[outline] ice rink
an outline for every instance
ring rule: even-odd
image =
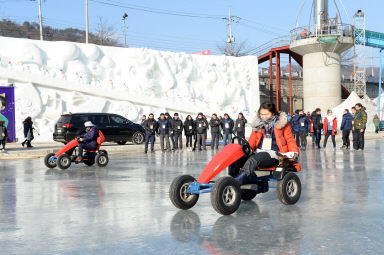
[[[277,199],[275,189],[271,189],[268,193],[258,195],[253,201],[242,203],[238,211],[230,216],[221,216],[212,209],[209,194],[203,194],[194,208],[188,211],[180,211],[171,204],[168,195],[169,186],[173,178],[182,173],[187,173],[197,177],[214,154],[210,150],[201,152],[168,153],[111,155],[109,164],[106,168],[88,167],[73,164],[67,171],[49,170],[44,166],[43,159],[23,160],[0,160],[0,254],[226,254],[381,254],[384,249],[383,237],[384,229],[384,177],[383,140],[366,141],[366,150],[362,152],[344,152],[338,149],[316,150],[309,149],[301,155],[302,171],[299,175],[302,182],[302,195],[297,205],[285,206]]]

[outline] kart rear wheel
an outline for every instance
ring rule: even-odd
[[[70,167],[71,163],[71,157],[65,153],[63,154],[62,154],[58,157],[57,161],[57,165],[59,168],[64,170]]]
[[[215,183],[212,189],[211,196],[211,202],[214,209],[219,213],[225,215],[229,215],[235,212],[239,207],[241,200],[241,193],[240,186],[237,180],[231,177],[227,176],[228,177],[222,177],[218,179]]]
[[[282,180],[277,181],[277,196],[278,198],[283,204],[288,205],[294,204],[299,200],[301,193],[301,182],[299,178],[295,173],[289,172],[282,178]]]
[[[52,156],[53,158],[55,154],[54,153],[50,153],[46,155],[44,159],[45,166],[49,168],[55,168],[57,166],[56,161],[57,160],[51,160]]]
[[[257,194],[257,191],[253,190],[241,190],[241,199],[246,201],[251,200],[255,198]]]
[[[170,199],[174,206],[178,208],[183,210],[187,210],[191,208],[197,203],[199,196],[198,194],[189,194],[185,191],[187,191],[189,187],[189,183],[197,180],[193,177],[189,175],[181,175],[177,177],[176,177],[171,184],[169,192]]]
[[[107,165],[109,161],[108,155],[104,153],[102,153],[97,155],[96,154],[95,160],[96,164],[100,167],[104,167],[107,166]]]

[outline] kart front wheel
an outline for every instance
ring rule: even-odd
[[[289,172],[283,178],[283,179],[278,181],[277,184],[277,196],[280,201],[284,204],[287,205],[295,204],[299,199],[301,194],[301,182],[299,178],[295,173]]]
[[[196,181],[195,178],[189,175],[181,175],[177,177],[176,177],[171,184],[169,192],[170,199],[174,206],[178,208],[183,210],[187,210],[191,208],[197,203],[199,196],[198,194],[190,194],[186,192],[189,188],[189,183],[192,182]]]
[[[57,165],[60,169],[64,170],[70,167],[71,163],[71,158],[68,154],[64,153],[65,154],[60,155],[57,160]]]
[[[55,168],[57,166],[56,161],[57,160],[52,158],[56,155],[54,153],[50,153],[46,155],[44,159],[45,166],[49,168]]]
[[[108,164],[109,160],[108,155],[103,153],[96,155],[95,160],[96,164],[100,167],[104,167]]]
[[[235,212],[239,208],[241,200],[241,193],[240,186],[237,180],[232,177],[226,176],[228,177],[222,177],[218,179],[215,183],[212,189],[211,196],[211,202],[214,209],[219,213],[225,215],[229,215]]]

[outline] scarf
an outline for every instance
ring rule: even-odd
[[[274,116],[268,119],[263,119],[259,117],[256,118],[251,125],[253,131],[258,131],[264,128],[267,130],[269,130],[271,129],[274,122],[275,121],[277,120],[278,116]]]

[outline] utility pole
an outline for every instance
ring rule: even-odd
[[[43,33],[42,18],[41,4],[41,0],[38,0],[39,14],[40,31],[40,40],[43,40]]]
[[[123,16],[124,28],[123,26],[124,37],[125,47],[127,47],[127,43],[126,39],[127,39],[126,33],[128,28],[126,25],[126,19],[128,18],[128,14],[126,13],[125,12]]]
[[[86,0],[86,44],[88,44],[89,38],[88,39],[89,30],[88,15],[88,0]]]
[[[227,41],[230,45],[230,55],[233,56],[233,43],[235,42],[235,38],[232,35],[232,31],[231,27],[233,19],[233,16],[231,16],[231,9],[229,8],[228,27],[229,25],[229,35],[227,39]]]

